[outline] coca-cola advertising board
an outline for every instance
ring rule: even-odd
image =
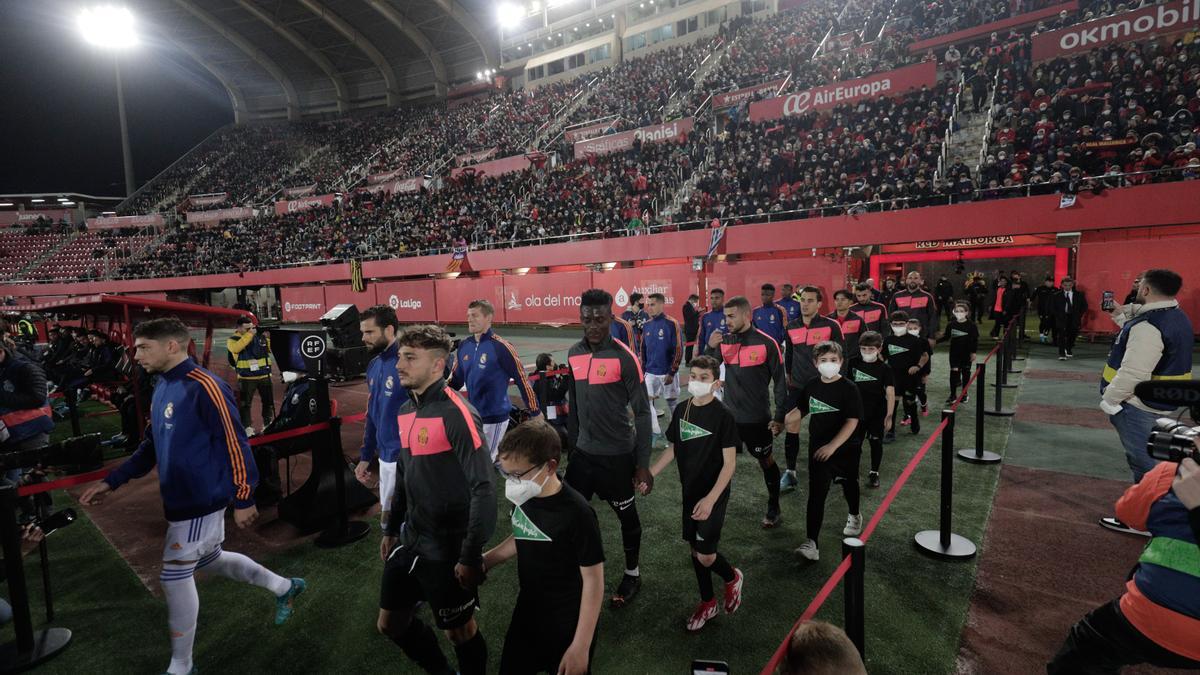
[[[582,158],[590,154],[604,155],[627,150],[633,146],[635,141],[640,139],[643,144],[668,142],[670,141],[681,142],[694,127],[694,119],[689,117],[662,124],[649,126],[624,132],[578,141],[573,146],[574,158]]]
[[[921,63],[852,80],[839,82],[754,103],[749,107],[750,121],[757,122],[778,119],[812,112],[830,109],[843,104],[851,104],[884,96],[894,96],[926,86],[933,86],[936,82],[936,62],[926,61]]]
[[[712,108],[717,109],[733,106],[761,94],[765,95],[774,93],[785,83],[787,79],[778,79],[729,92],[712,95]]]

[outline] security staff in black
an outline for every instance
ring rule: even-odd
[[[713,332],[707,353],[725,365],[724,403],[735,419],[739,437],[749,454],[757,459],[763,472],[768,494],[767,511],[761,525],[767,529],[776,527],[781,522],[780,495],[780,470],[773,458],[773,437],[781,431],[785,411],[783,404],[787,396],[786,379],[780,346],[773,338],[753,326],[751,305],[747,297],[737,296],[729,300],[724,307],[726,330],[724,334]],[[776,408],[773,415],[770,407],[772,391]]]
[[[651,492],[654,479],[650,472],[651,411],[641,364],[630,347],[611,338],[612,296],[602,289],[589,289],[582,294],[580,313],[585,338],[568,349],[568,364],[574,378],[569,393],[568,437],[572,450],[565,476],[566,482],[588,500],[595,494],[608,503],[620,520],[626,567],[622,580],[609,600],[614,608],[622,607],[634,597],[640,588],[639,554],[642,529],[634,497],[635,489],[645,496]]]
[[[386,562],[382,581],[378,630],[398,644],[415,663],[429,673],[452,673],[432,630],[415,616],[420,603],[428,603],[437,625],[454,645],[460,674],[480,675],[487,670],[487,647],[472,615],[477,604],[477,587],[483,579],[482,552],[496,525],[496,504],[491,477],[494,471],[478,412],[458,393],[448,388],[443,378],[451,347],[448,335],[437,325],[410,326],[398,339],[399,355],[396,367],[401,385],[409,391],[410,398],[398,412],[400,443],[397,465],[398,480],[380,553]]]
[[[839,322],[819,314],[823,299],[823,292],[815,286],[804,286],[795,296],[801,306],[801,316],[786,327],[785,350],[785,362],[789,378],[787,399],[783,410],[784,414],[799,407],[804,398],[804,386],[819,374],[813,359],[813,348],[822,342],[831,341],[844,348],[844,340]],[[800,446],[798,433],[787,432],[785,436],[785,455],[787,467],[780,480],[780,491],[792,491],[797,487],[796,467]]]

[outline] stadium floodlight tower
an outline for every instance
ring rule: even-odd
[[[525,10],[521,5],[510,2],[503,2],[496,6],[496,16],[499,33],[499,43],[498,43],[501,65],[503,61],[504,39],[505,30],[514,28],[519,24],[524,16]]]
[[[78,16],[77,23],[82,36],[86,42],[96,47],[112,52],[116,79],[118,109],[122,144],[126,197],[131,196],[135,190],[135,184],[125,105],[123,96],[119,57],[120,52],[135,48],[139,42],[134,15],[128,8],[109,5],[101,5],[83,9]]]

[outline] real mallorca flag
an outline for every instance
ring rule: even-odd
[[[469,248],[466,241],[463,238],[456,241],[452,250],[452,257],[446,268],[446,272],[462,272],[464,266]]]
[[[353,292],[361,293],[366,291],[366,286],[363,278],[362,263],[361,259],[353,259],[350,264],[351,270],[351,286]]]

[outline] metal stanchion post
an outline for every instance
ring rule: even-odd
[[[947,423],[942,433],[942,443],[939,529],[918,532],[915,536],[915,543],[922,552],[940,559],[951,560],[962,560],[974,557],[977,549],[973,542],[951,531],[953,483],[953,438],[955,414],[953,410],[943,410],[942,417]]]
[[[850,567],[843,581],[844,603],[844,627],[848,636],[865,662],[865,583],[865,543],[857,538],[844,538],[842,544],[843,556],[850,556],[851,562]]]
[[[958,458],[971,463],[983,464],[998,463],[1002,458],[996,453],[984,450],[984,418],[986,413],[984,404],[985,390],[986,362],[976,364],[976,399],[975,422],[975,447],[958,450]]]
[[[1010,325],[1007,333],[1008,343],[1006,350],[1006,368],[1007,374],[1018,374],[1023,371],[1018,370],[1013,367],[1014,362],[1018,355],[1019,347],[1019,341],[1015,323]]]

